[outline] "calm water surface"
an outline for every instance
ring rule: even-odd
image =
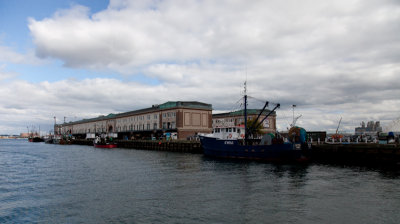
[[[30,143],[26,140],[0,140],[0,223],[400,223],[400,171],[355,167],[349,167],[313,164],[304,166],[296,165],[279,165],[251,162],[241,162],[214,160],[201,155],[122,149],[96,149],[92,147],[72,145],[68,146],[39,143]]]

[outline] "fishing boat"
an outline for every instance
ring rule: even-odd
[[[212,134],[199,136],[203,150],[205,156],[224,158],[259,160],[270,162],[300,162],[307,161],[308,159],[305,152],[309,146],[306,141],[306,133],[304,129],[299,127],[292,127],[289,131],[289,141],[285,141],[278,134],[274,135],[265,134],[261,139],[257,139],[251,138],[254,131],[259,125],[280,106],[278,103],[265,117],[265,118],[258,122],[262,113],[268,104],[268,101],[255,121],[249,127],[247,120],[247,101],[246,86],[245,84],[244,99],[244,127],[242,133],[244,132],[244,136],[235,137],[229,133],[227,138],[221,138],[220,136]]]
[[[28,139],[29,142],[44,142],[44,139],[38,136],[30,136]]]
[[[116,148],[117,146],[117,144],[116,143],[112,141],[112,138],[106,137],[101,137],[97,136],[94,140],[93,142],[93,146],[97,148]]]

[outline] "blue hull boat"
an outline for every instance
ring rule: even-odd
[[[302,162],[307,161],[307,157],[304,154],[301,144],[285,143],[280,144],[262,145],[243,145],[241,140],[233,140],[219,139],[211,137],[201,136],[200,139],[203,149],[204,155],[213,157],[224,158],[242,159],[259,160],[269,162]]]
[[[293,126],[289,131],[290,142],[285,142],[281,139],[275,139],[275,141],[259,141],[259,139],[251,139],[248,137],[256,134],[255,130],[262,124],[264,120],[278,108],[281,106],[278,103],[259,123],[258,121],[262,113],[268,105],[268,100],[254,122],[248,128],[247,121],[247,102],[246,83],[245,81],[244,102],[244,139],[230,139],[217,138],[217,136],[201,136],[200,139],[203,149],[204,155],[209,156],[223,158],[246,159],[267,161],[270,162],[300,162],[308,160],[305,154],[307,148],[311,146],[306,143],[306,133],[304,129]]]

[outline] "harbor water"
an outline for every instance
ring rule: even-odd
[[[353,166],[314,164],[300,165],[282,165],[255,162],[245,162],[213,159],[197,154],[121,149],[99,149],[89,146],[30,143],[26,140],[0,140],[0,223],[308,223],[400,223],[400,171],[395,168],[373,168]]]

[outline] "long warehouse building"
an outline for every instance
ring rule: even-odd
[[[113,133],[117,133],[118,138],[131,139],[144,139],[165,137],[167,133],[170,136],[175,135],[179,139],[185,139],[198,133],[212,133],[212,105],[195,101],[170,101],[163,104],[153,106],[149,108],[117,114],[111,114],[90,119],[85,119],[78,121],[54,125],[55,134],[71,135],[77,138],[84,138],[89,134]]]

